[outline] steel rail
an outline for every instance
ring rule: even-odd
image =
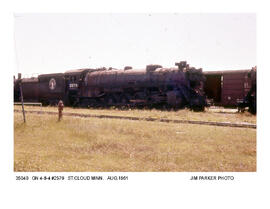
[[[119,119],[143,121],[153,121],[171,123],[175,123],[194,124],[202,125],[219,126],[228,127],[247,128],[251,128],[255,129],[257,128],[256,124],[246,123],[240,123],[220,122],[203,121],[187,120],[183,120],[169,119],[155,118],[149,117],[145,118],[141,117],[123,116],[105,115],[88,114],[74,113],[66,113],[68,112],[62,114],[65,116],[85,117],[94,118],[102,118],[115,119]],[[26,113],[30,113],[43,114],[55,115],[59,113],[55,112],[47,111],[31,111],[27,110]],[[14,112],[22,112],[19,110],[14,110]]]

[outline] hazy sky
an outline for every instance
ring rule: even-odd
[[[160,64],[166,67],[173,67],[175,62],[186,60],[191,66],[200,67],[204,70],[221,70],[248,69],[256,65],[256,14],[250,14],[41,14],[15,14],[15,45],[17,72],[22,72],[23,74],[42,73],[63,72],[70,69],[93,67],[94,68],[102,66],[120,68],[129,65],[135,68],[142,68],[149,64]]]

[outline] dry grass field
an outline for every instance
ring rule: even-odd
[[[256,129],[223,127],[200,125],[181,124],[113,119],[85,118],[64,116],[62,122],[57,122],[57,115],[39,115],[30,113],[26,115],[27,123],[23,124],[22,113],[14,113],[14,171],[50,171],[54,172],[69,171],[146,171],[252,171],[256,171]],[[64,112],[73,111],[82,113],[128,115],[150,117],[183,118],[205,120],[249,122],[256,123],[256,117],[248,114],[224,114],[207,112],[203,113],[196,113],[185,110],[174,112],[164,112],[156,110],[130,110],[132,111],[80,109],[65,108]],[[56,108],[42,108],[46,111],[56,111]],[[25,107],[29,109],[42,109],[39,107]],[[15,107],[16,110],[22,107]]]

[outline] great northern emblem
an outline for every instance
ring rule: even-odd
[[[51,78],[49,82],[49,87],[52,91],[53,90],[56,88],[56,82],[54,78]]]

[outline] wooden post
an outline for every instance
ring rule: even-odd
[[[25,117],[24,105],[23,98],[23,94],[21,80],[20,82],[20,92],[21,98],[22,108],[23,114],[24,124],[26,122]]]

